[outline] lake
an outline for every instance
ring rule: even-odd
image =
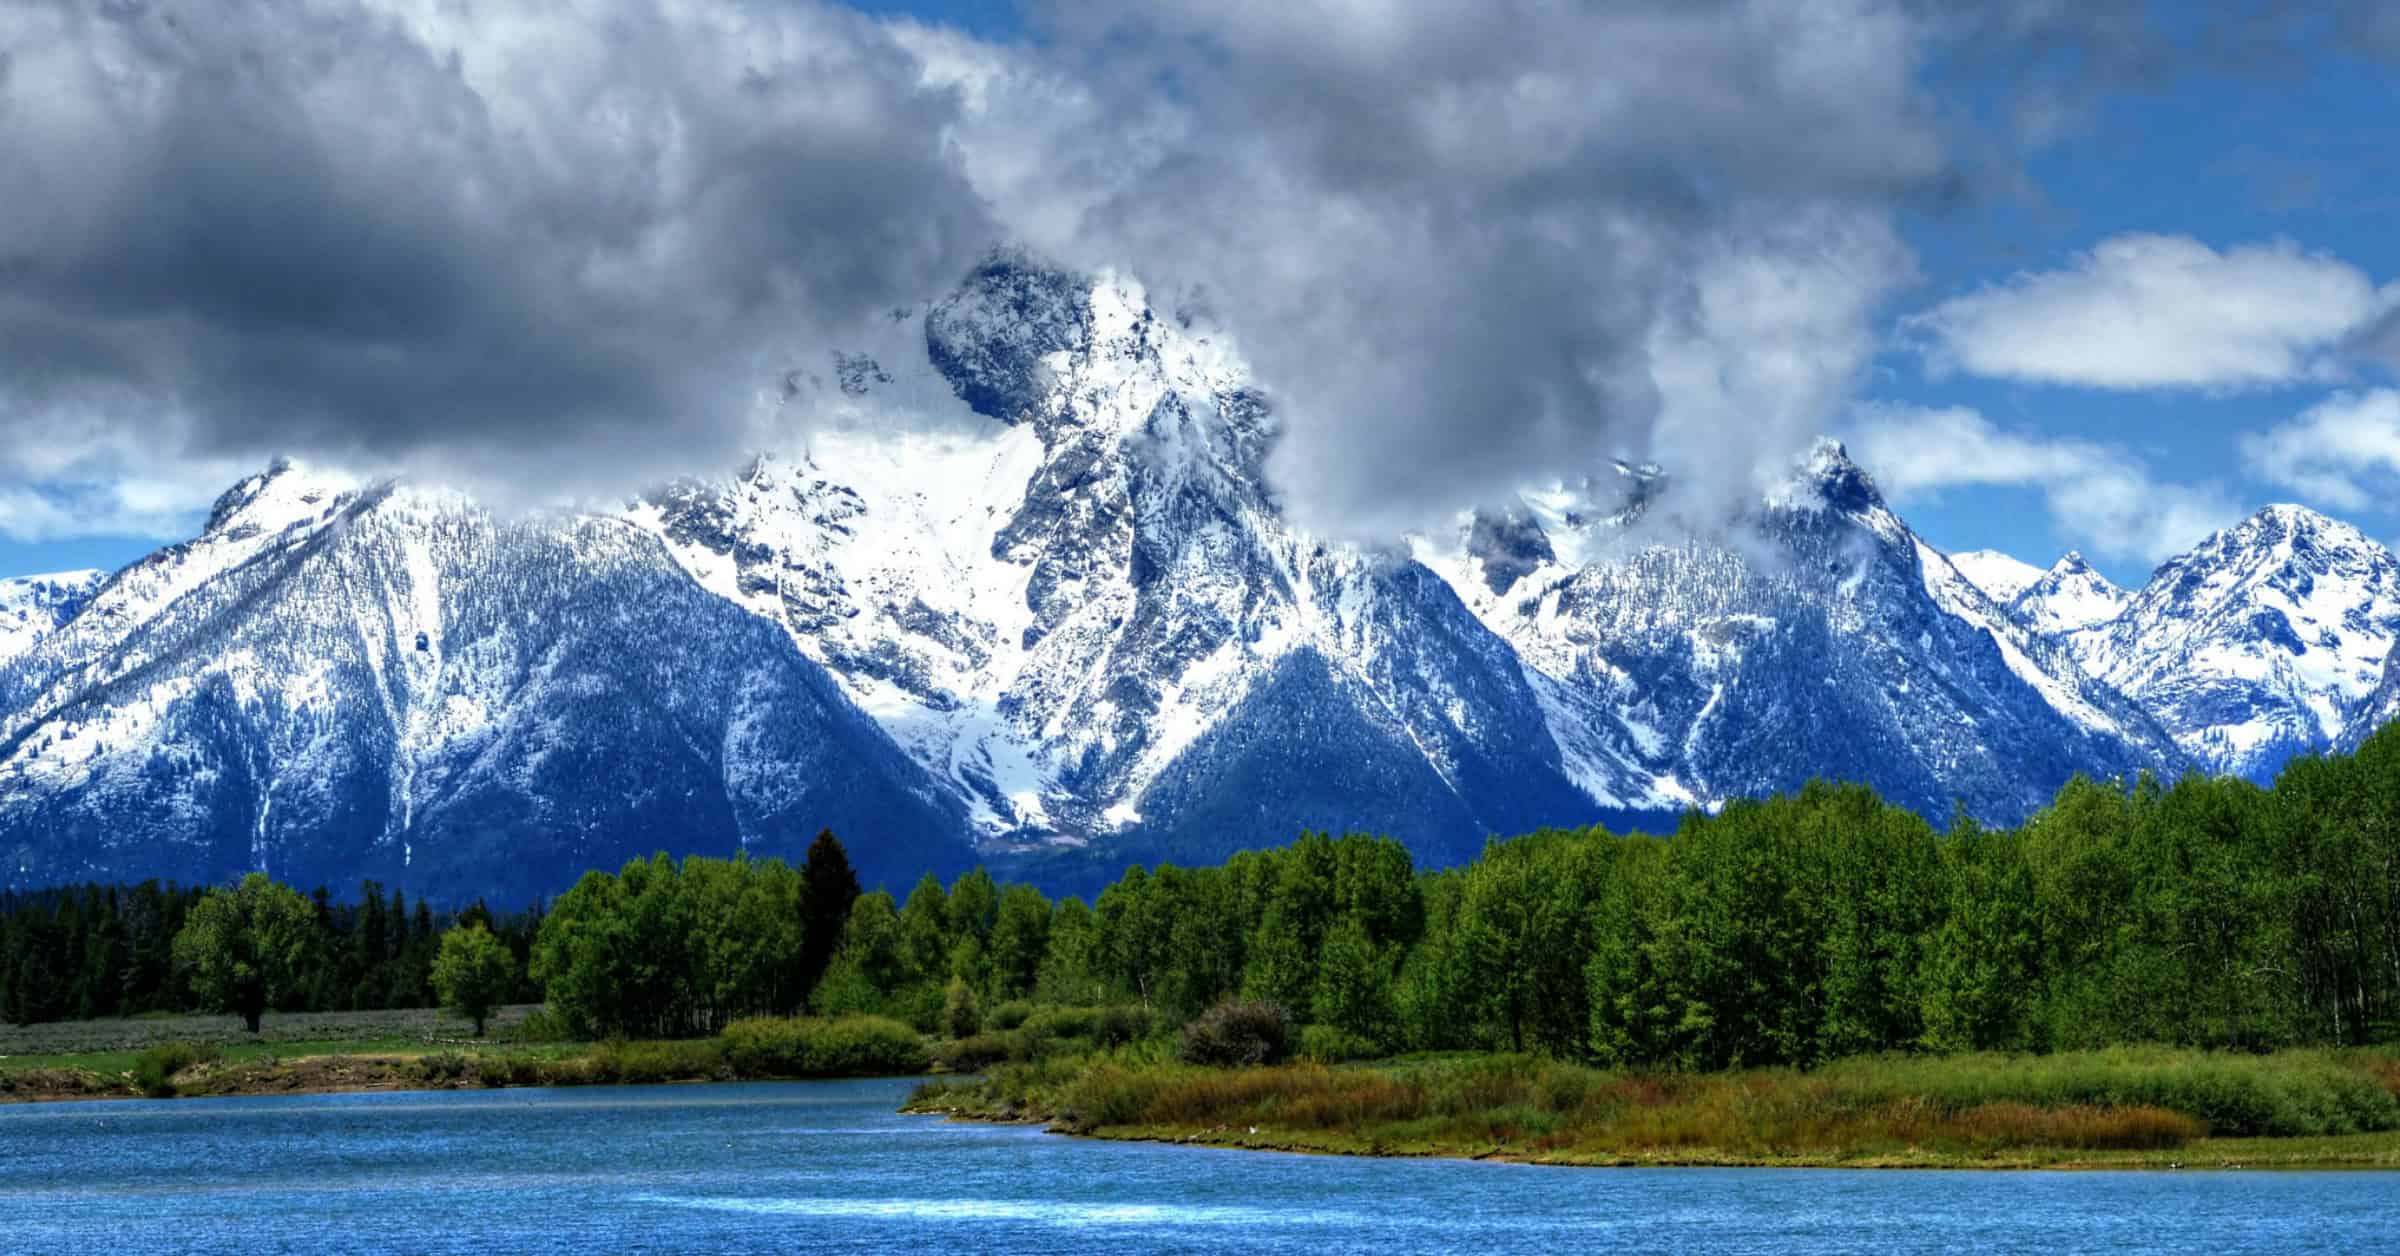
[[[879,1081],[373,1094],[0,1106],[0,1248],[10,1253],[179,1251],[302,1252],[754,1251],[849,1250],[1116,1252],[1191,1250],[1334,1252],[1669,1250],[1688,1252],[2058,1250],[2348,1252],[2400,1246],[2400,1174],[2275,1172],[2029,1173],[1667,1169],[1583,1170],[1465,1162],[1343,1159],[1067,1139],[1028,1128],[956,1124],[893,1113],[910,1084]]]

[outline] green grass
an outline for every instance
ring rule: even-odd
[[[902,1023],[871,1017],[737,1022],[723,1037],[690,1040],[574,1042],[483,1040],[425,1032],[370,1036],[370,1030],[390,1028],[390,1018],[361,1018],[332,1026],[353,1030],[353,1036],[309,1039],[268,1034],[221,1045],[214,1041],[158,1038],[141,1047],[19,1055],[0,1060],[0,1098],[36,1099],[145,1094],[155,1097],[422,1087],[635,1084],[733,1079],[910,1075],[927,1071],[930,1050],[924,1038]]]
[[[143,1048],[165,1042],[212,1044],[231,1050],[269,1046],[284,1049],[340,1044],[346,1047],[418,1046],[460,1042],[471,1039],[472,1023],[433,1009],[395,1009],[356,1012],[271,1013],[264,1018],[260,1035],[249,1035],[239,1018],[228,1016],[155,1014],[123,1019],[43,1023],[29,1026],[0,1025],[0,1068],[61,1067],[64,1062],[101,1056],[129,1061]],[[488,1026],[492,1036],[507,1037],[522,1025],[539,1005],[519,1005],[498,1010]]]
[[[986,1077],[930,1082],[911,1098],[910,1109],[986,1119],[1045,1120],[1072,1132],[1352,1154],[1491,1156],[1562,1163],[1889,1164],[2173,1163],[2199,1157],[2267,1163],[2400,1163],[2400,1062],[2386,1052],[2292,1051],[2259,1057],[2157,1047],[2043,1056],[1863,1057],[1808,1071],[1776,1069],[1714,1074],[1616,1073],[1523,1056],[1443,1056],[1344,1066],[1304,1063],[1269,1068],[1212,1069],[1124,1052],[996,1065]]]

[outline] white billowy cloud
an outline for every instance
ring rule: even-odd
[[[2215,249],[2186,235],[2129,234],[2108,239],[2059,270],[2026,272],[1943,303],[1903,322],[1934,369],[2012,380],[2115,390],[2174,389],[2233,390],[2336,377],[2345,345],[2394,304],[2395,292],[2378,288],[2364,271],[2336,258],[2280,241]]]
[[[2117,445],[2002,428],[1972,409],[1879,404],[1862,407],[1850,425],[1852,451],[1896,504],[1933,499],[1946,489],[1980,486],[2027,488],[2039,493],[2059,530],[2089,554],[2154,562],[2184,551],[2240,514],[2240,503],[2218,488],[2160,481],[2136,454]]]
[[[2253,474],[2337,509],[2362,510],[2392,500],[2400,484],[2400,390],[2381,388],[2367,391],[2336,393],[2281,425],[2243,437],[2240,446]]]

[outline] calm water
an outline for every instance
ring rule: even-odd
[[[0,1106],[0,1249],[10,1253],[159,1251],[409,1252],[918,1250],[1395,1252],[1476,1250],[1847,1251],[2356,1251],[2400,1248],[2400,1174],[2286,1173],[2043,1174],[1714,1170],[1573,1170],[1456,1162],[1350,1160],[1070,1140],[1023,1128],[956,1125],[893,1114],[906,1083],[875,1082],[323,1096]]]

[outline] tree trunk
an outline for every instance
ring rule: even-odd
[[[253,1035],[259,1034],[261,1027],[262,1011],[251,1010],[244,1013],[247,1031]]]

